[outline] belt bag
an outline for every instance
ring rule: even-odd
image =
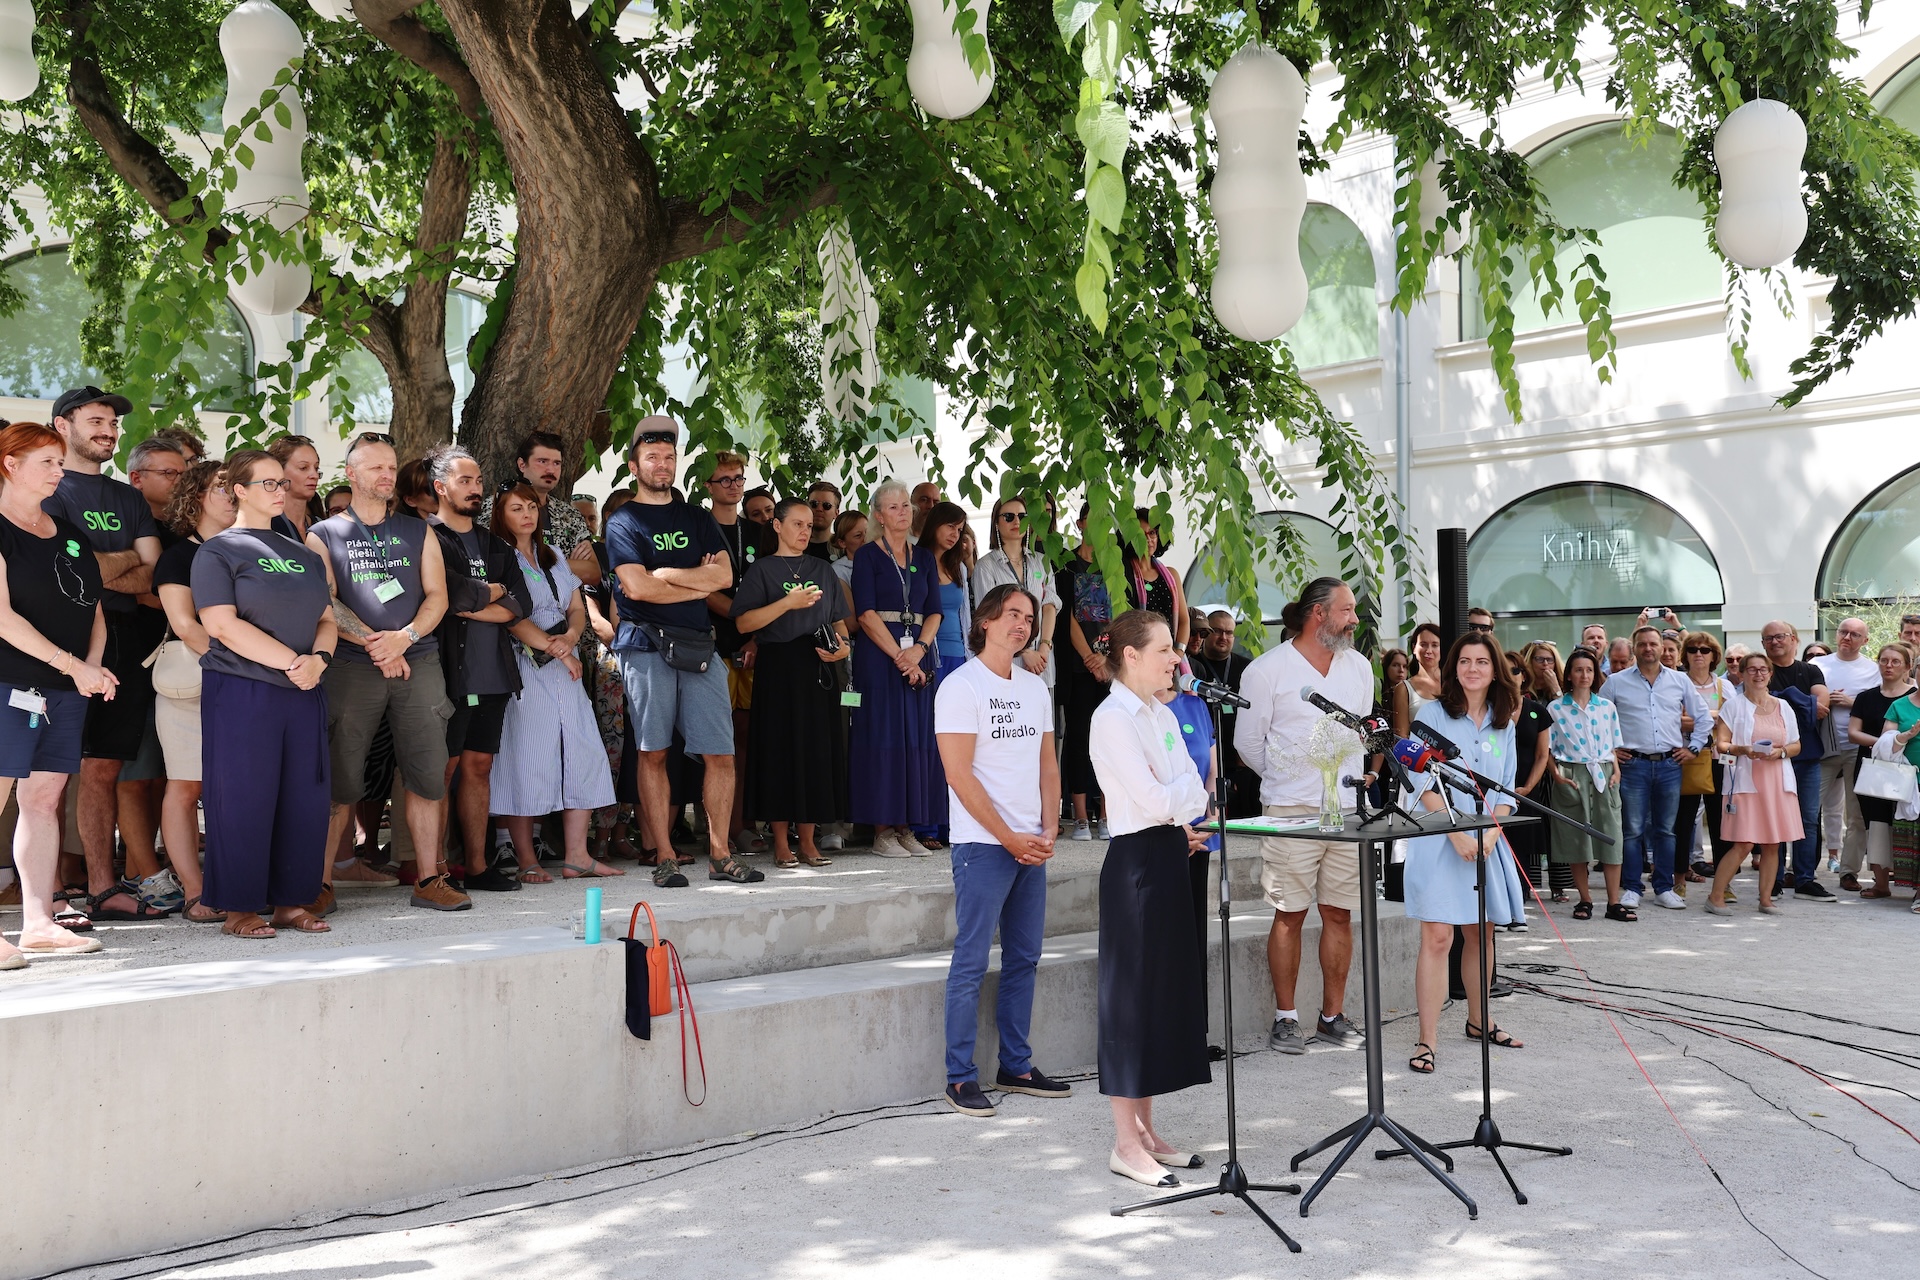
[[[141,664],[151,668],[153,688],[158,695],[178,700],[190,700],[202,696],[202,671],[199,659],[182,640],[169,635]]]
[[[715,637],[711,629],[694,629],[639,623],[642,629],[671,669],[693,673],[704,673],[712,663],[715,653]]]

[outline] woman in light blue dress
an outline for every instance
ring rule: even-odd
[[[1406,915],[1424,922],[1415,978],[1421,1037],[1409,1067],[1421,1075],[1433,1072],[1438,1015],[1448,995],[1448,958],[1455,926],[1466,926],[1460,972],[1468,994],[1467,1038],[1478,1040],[1487,1024],[1482,1003],[1481,956],[1492,954],[1493,926],[1522,921],[1524,894],[1512,853],[1504,837],[1490,840],[1487,847],[1487,930],[1481,935],[1476,886],[1477,832],[1419,838],[1407,843],[1404,875]],[[1458,638],[1442,666],[1440,699],[1421,705],[1415,719],[1439,732],[1461,749],[1459,764],[1509,789],[1515,783],[1515,720],[1521,704],[1504,656],[1490,634],[1469,632]],[[1517,803],[1502,790],[1490,791],[1483,799],[1463,786],[1447,784],[1447,795],[1456,811],[1473,814],[1483,803],[1494,817],[1512,814]],[[1521,1043],[1494,1025],[1485,1032],[1496,1047],[1521,1048]],[[1428,812],[1444,808],[1431,786],[1418,797]]]

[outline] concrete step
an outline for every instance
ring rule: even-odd
[[[665,932],[679,950],[690,982],[702,982],[910,955],[949,948],[955,936],[954,892],[950,878],[931,885],[824,889],[817,900],[769,903],[677,899],[659,894],[652,904]],[[1098,868],[1081,868],[1049,874],[1046,936],[1051,937],[1098,930]],[[1251,841],[1233,841],[1226,863],[1233,903],[1254,904],[1261,902],[1258,847]],[[603,929],[608,937],[626,932],[629,909],[610,909],[603,913]],[[1209,902],[1217,901],[1220,860],[1216,857],[1209,880]]]
[[[578,1166],[851,1110],[934,1096],[944,1085],[944,951],[706,981],[694,988],[709,1082],[704,1106],[683,1100],[678,1017],[654,1019],[652,1040],[634,1040],[623,1027],[625,947],[583,945],[551,927],[54,979],[0,992],[0,1031],[15,1099],[8,1132],[17,1148],[37,1152],[35,1173],[9,1190],[8,1217],[33,1229],[0,1234],[0,1276],[34,1275],[497,1179]],[[1096,932],[1050,936],[1038,974],[1032,1036],[1037,1060],[1051,1073],[1089,1067],[1095,1059]],[[1270,912],[1259,908],[1233,920],[1235,996],[1242,1049],[1259,1045],[1273,1008],[1263,957]],[[1409,1008],[1418,929],[1388,903],[1382,920],[1384,1003]],[[290,1160],[283,1142],[207,1143],[209,1116],[224,1134],[274,1134],[287,1126],[289,1101],[324,1137]],[[126,1140],[125,1082],[165,1078],[166,1105],[141,1110],[138,1141]],[[996,1056],[992,1014],[996,974],[983,989],[978,1059],[990,1079]],[[1306,924],[1300,990],[1318,990],[1316,915]],[[453,1081],[473,1085],[448,1104]],[[1348,1009],[1361,1007],[1357,972]]]

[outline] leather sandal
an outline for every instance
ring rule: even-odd
[[[1591,900],[1584,900],[1576,906],[1571,914],[1574,920],[1591,920],[1593,913],[1594,905]]]
[[[1522,1043],[1517,1041],[1496,1024],[1485,1033],[1470,1020],[1465,1023],[1464,1032],[1466,1038],[1477,1041],[1484,1038],[1495,1047],[1516,1049],[1525,1047]]]
[[[1423,1042],[1417,1042],[1415,1046],[1416,1052],[1409,1060],[1409,1069],[1419,1074],[1433,1074],[1436,1068],[1434,1049]]]

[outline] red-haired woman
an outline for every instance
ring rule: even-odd
[[[42,503],[57,491],[65,468],[62,437],[42,424],[16,423],[0,430],[0,631],[0,804],[18,779],[19,814],[12,858],[22,886],[23,919],[18,948],[0,938],[0,970],[26,968],[29,956],[67,955],[101,950],[99,941],[75,936],[53,920],[59,817],[68,777],[79,771],[88,698],[113,698],[118,680],[101,666],[107,635],[101,608],[102,581],[97,560],[81,529],[42,510]]]

